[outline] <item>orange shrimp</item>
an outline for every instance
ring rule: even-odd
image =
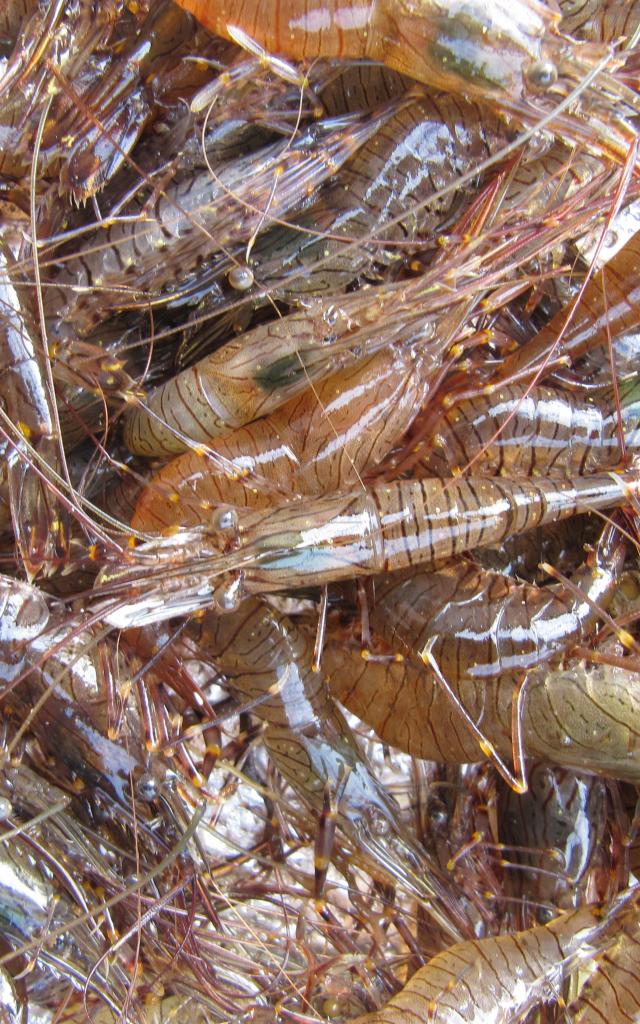
[[[213,453],[196,449],[177,458],[156,474],[140,497],[131,526],[142,532],[166,529],[178,520],[183,526],[200,524],[208,511],[222,504],[266,509],[280,494],[280,499],[297,494],[317,495],[356,485],[361,475],[375,466],[401,438],[430,390],[426,365],[435,372],[438,363],[406,349],[390,349],[328,378],[270,415],[216,439]]]
[[[535,0],[497,0],[490,7],[476,0],[463,5],[425,0],[412,4],[404,0],[370,0],[358,6],[347,0],[333,0],[315,8],[305,0],[280,0],[269,14],[256,2],[180,0],[181,6],[188,8],[209,30],[250,46],[252,41],[264,51],[307,62],[317,57],[379,61],[394,69],[437,88],[469,94],[481,99],[493,95],[520,97],[532,89],[537,92],[553,85],[557,72],[552,61],[561,55],[562,45],[555,32],[560,17]]]

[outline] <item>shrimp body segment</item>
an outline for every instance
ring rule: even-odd
[[[552,319],[531,341],[505,360],[502,373],[505,380],[523,373],[531,374],[542,369],[556,356],[568,356],[573,359],[598,346],[606,344],[611,337],[615,338],[636,329],[640,321],[640,234],[636,233],[613,257],[601,272],[595,275],[587,284],[576,307],[570,306],[557,313]]]
[[[258,1],[222,0],[178,0],[210,30],[239,42],[246,36],[269,53],[307,62],[316,58],[365,59],[383,62],[389,67],[434,87],[483,98],[493,95],[523,96],[531,86],[548,84],[540,69],[560,43],[551,33],[560,18],[536,0],[495,0],[490,5],[478,0],[445,0],[370,0],[357,4],[347,0],[334,0],[315,6],[304,0],[279,0],[270,18]]]
[[[507,758],[513,749],[512,704],[517,682],[527,672],[561,656],[584,639],[598,618],[593,606],[606,608],[615,590],[626,552],[614,526],[607,527],[595,552],[573,576],[572,584],[585,594],[584,601],[558,584],[540,589],[461,561],[427,572],[420,570],[376,581],[376,602],[371,614],[371,626],[394,650],[410,656],[400,663],[363,660],[359,651],[329,643],[323,662],[333,694],[377,732],[381,739],[417,757],[455,763],[480,760],[484,754],[451,702],[420,659],[427,644],[452,691],[495,750]],[[573,697],[562,711],[562,701],[554,698],[552,682],[546,687],[536,672],[527,686],[522,725],[523,748],[529,756],[547,756],[564,764],[596,771],[606,758],[608,774],[636,779],[639,771],[634,753],[638,719],[636,705],[637,688],[630,685],[625,700],[624,729],[613,728],[619,694],[611,687],[595,688],[593,700],[585,687],[573,686]],[[589,742],[590,731],[598,740]],[[566,698],[568,686],[560,686]]]
[[[596,961],[596,966],[577,999],[571,1004],[567,1011],[569,1018],[577,1024],[593,1024],[606,1018],[613,1024],[624,1024],[637,1019],[640,1014],[640,978],[638,972],[638,964],[640,960],[640,918],[636,915],[626,922],[613,943]]]

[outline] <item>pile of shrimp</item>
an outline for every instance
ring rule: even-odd
[[[0,13],[0,755],[0,1017],[5,1024],[356,1021],[361,1024],[551,1021],[626,1023],[640,1014],[640,340],[640,4],[632,0],[373,0],[369,3],[235,0],[9,0]]]

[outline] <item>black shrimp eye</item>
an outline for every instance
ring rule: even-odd
[[[528,67],[525,72],[525,76],[528,84],[531,88],[541,91],[546,91],[554,85],[558,77],[558,72],[556,66],[551,61],[545,60],[541,60],[535,62]]]

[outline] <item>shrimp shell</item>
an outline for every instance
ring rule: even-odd
[[[616,42],[621,39],[627,44],[633,40],[640,25],[640,4],[635,0],[558,0],[562,14],[561,31],[580,39],[608,42]]]
[[[451,689],[488,741],[505,758],[513,751],[512,702],[524,673],[566,653],[592,628],[597,616],[590,603],[563,592],[561,584],[539,589],[461,562],[433,571],[380,579],[376,583],[376,604],[371,614],[371,626],[393,649],[411,653],[408,661],[360,660],[358,651],[328,643],[323,663],[334,695],[375,730],[382,740],[418,757],[453,763],[479,760],[487,755],[467,730],[450,700],[421,663],[421,653],[427,644]],[[533,757],[546,755],[563,764],[597,772],[606,758],[608,775],[634,779],[639,776],[633,755],[623,748],[625,736],[633,737],[637,728],[636,687],[630,685],[626,701],[629,708],[624,728],[611,729],[618,694],[605,687],[596,701],[578,686],[573,701],[565,706],[554,695],[552,682],[540,684],[540,674],[533,674],[527,682],[521,729],[524,752]],[[624,547],[607,528],[592,562],[574,574],[573,582],[591,601],[605,607],[613,594],[624,558]],[[597,737],[589,744],[590,729]]]
[[[249,238],[266,217],[277,218],[307,197],[314,187],[336,171],[347,158],[389,118],[396,107],[392,106],[368,119],[352,118],[348,125],[314,124],[294,140],[282,140],[221,167],[213,177],[210,170],[189,175],[156,197],[150,212],[146,213],[143,198],[131,202],[123,217],[88,239],[83,251],[69,260],[44,294],[53,336],[90,332],[108,313],[137,306],[146,310],[150,303],[164,304],[178,287],[175,268],[183,275],[203,257],[243,238]]]
[[[567,1009],[567,1017],[576,1024],[595,1024],[605,1019],[614,1024],[626,1024],[637,1019],[640,1011],[640,979],[638,968],[640,957],[640,919],[637,914],[623,923],[622,929],[610,947],[595,960],[594,968],[576,1000]]]
[[[523,374],[543,373],[547,364],[562,356],[574,359],[591,349],[607,343],[609,338],[619,336],[638,327],[640,320],[640,234],[636,233],[587,285],[579,298],[579,303],[561,311],[531,341],[505,360],[501,372],[502,380],[509,380]]]
[[[631,500],[639,488],[636,472],[567,479],[500,481],[483,478],[401,481],[353,493],[276,505],[268,510],[239,514],[227,509],[212,517],[213,530],[175,532],[137,547],[129,567],[117,562],[101,570],[94,593],[107,622],[117,626],[141,625],[182,613],[213,606],[229,612],[249,594],[312,586],[418,565],[435,564],[479,546],[495,546],[511,535],[588,510],[617,506]],[[189,551],[197,536],[198,555]],[[108,596],[120,595],[114,603]]]

